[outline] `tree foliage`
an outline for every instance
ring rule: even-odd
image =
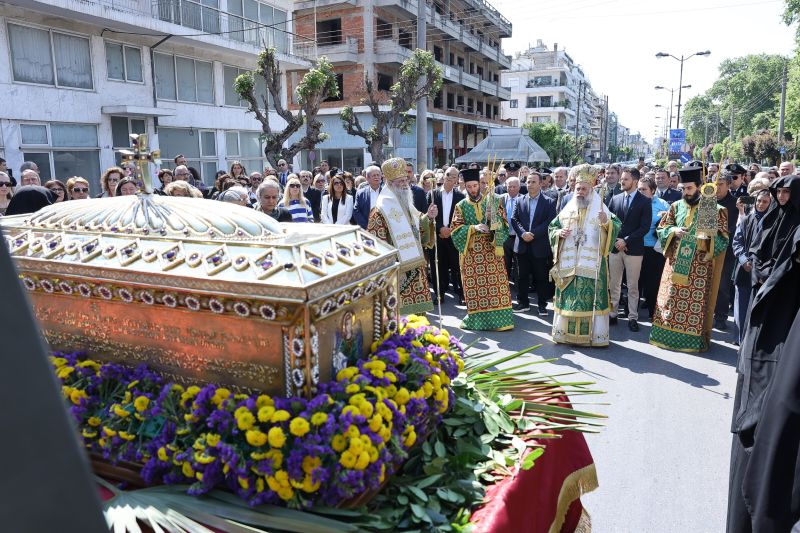
[[[726,60],[720,64],[717,81],[703,94],[690,99],[686,103],[681,121],[687,130],[687,139],[690,143],[701,144],[711,142],[720,142],[730,134],[731,111],[733,113],[734,137],[739,138],[765,128],[777,128],[779,113],[782,74],[786,58],[779,55],[755,54]],[[708,121],[708,134],[706,137],[706,121]]]
[[[248,112],[253,113],[261,124],[265,155],[270,164],[275,168],[279,159],[290,160],[302,150],[311,150],[329,136],[321,131],[322,125],[316,118],[321,104],[326,98],[340,95],[332,65],[325,57],[319,58],[313,67],[305,74],[295,90],[299,109],[297,114],[283,106],[281,98],[283,92],[282,83],[283,74],[280,70],[274,47],[260,51],[256,71],[242,74],[234,80],[234,91],[248,103]],[[264,80],[273,107],[278,115],[286,122],[286,126],[280,130],[273,129],[269,122],[268,109],[268,99],[266,95],[256,95],[256,75]],[[284,148],[284,144],[305,125],[305,133],[301,138]]]
[[[397,82],[393,84],[388,93],[388,100],[385,94],[377,89],[372,79],[365,77],[364,84],[364,95],[359,104],[368,106],[374,121],[370,127],[363,125],[351,106],[345,106],[340,112],[340,118],[347,133],[363,138],[374,163],[381,164],[384,160],[384,146],[389,143],[389,134],[391,129],[398,129],[402,132],[408,132],[415,119],[408,112],[415,108],[418,100],[440,91],[442,86],[442,69],[436,64],[432,53],[417,48],[409,58],[404,61],[400,69]]]
[[[782,143],[778,139],[776,135],[765,129],[759,131],[752,135],[744,137],[741,142],[744,154],[756,161],[761,162],[767,162],[771,165],[777,164],[781,157],[780,150]]]
[[[523,126],[528,131],[530,136],[550,157],[550,164],[555,165],[566,165],[575,163],[583,160],[583,149],[587,140],[584,136],[580,136],[577,144],[574,136],[564,131],[558,123],[550,122],[545,123],[530,123]]]

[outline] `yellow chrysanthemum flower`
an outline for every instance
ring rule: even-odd
[[[118,436],[123,439],[127,441],[131,441],[135,439],[137,435],[129,433],[125,431],[119,431]]]
[[[353,394],[357,393],[360,389],[360,386],[357,384],[350,384],[345,388],[345,392],[348,394]]]
[[[359,439],[351,439],[349,446],[349,451],[355,455],[359,454],[363,451],[364,447],[363,442]]]
[[[236,417],[237,423],[238,428],[243,431],[250,430],[253,426],[256,420],[253,414],[248,411],[240,413],[240,415]]]
[[[288,411],[284,410],[278,410],[271,416],[271,422],[276,423],[282,422],[290,419],[291,415]]]
[[[219,434],[209,433],[205,435],[205,441],[208,447],[216,447],[219,443],[221,441],[221,437]]]
[[[417,436],[415,432],[413,431],[412,431],[404,438],[403,443],[406,448],[411,448],[409,447],[413,446],[416,441]]]
[[[280,427],[272,427],[268,432],[268,441],[271,447],[276,448],[282,448],[286,441],[286,435]]]
[[[291,434],[300,437],[304,436],[310,430],[310,426],[308,421],[301,417],[295,417],[290,423],[289,429]]]
[[[312,482],[312,478],[311,475],[305,475],[302,485],[302,490],[305,492],[310,494],[318,491],[321,482],[317,481],[316,483]]]
[[[106,437],[113,437],[117,435],[116,431],[108,427],[103,427],[103,432]]]
[[[134,406],[137,411],[141,413],[145,411],[149,407],[150,401],[149,397],[143,396],[138,396],[134,401]]]
[[[238,483],[241,488],[245,490],[249,490],[249,480],[248,478],[239,476],[238,479]]]
[[[357,416],[361,415],[361,412],[358,407],[351,405],[349,405],[342,409],[342,414],[344,415],[349,413],[353,416]]]
[[[169,457],[165,448],[164,447],[160,447],[157,452],[157,456],[159,460],[163,462],[167,462],[169,459]]]
[[[307,474],[311,474],[315,468],[318,468],[321,464],[321,459],[318,457],[306,456],[303,458],[302,467],[303,471]]]
[[[83,429],[82,432],[82,436],[86,438],[93,438],[97,436],[97,432],[96,431],[92,431],[88,429]]]
[[[358,408],[362,416],[368,418],[372,416],[374,412],[374,407],[370,402],[366,401],[362,401],[362,402],[358,404]]]
[[[97,427],[101,425],[101,419],[98,417],[93,417],[90,417],[87,421],[88,424],[93,427]]]
[[[70,401],[74,404],[79,406],[81,399],[88,399],[88,394],[83,390],[77,389],[73,389],[70,393]]]
[[[286,487],[281,489],[277,492],[280,498],[285,501],[291,500],[294,496],[294,492],[292,488],[290,487]]]
[[[57,376],[58,378],[63,380],[65,379],[74,372],[74,367],[70,366],[63,366],[57,370]]]
[[[268,438],[266,434],[258,430],[251,430],[246,430],[246,440],[251,446],[258,447],[262,446],[266,444],[268,440]]]
[[[366,451],[362,451],[358,456],[356,463],[354,468],[358,470],[363,470],[369,465],[370,459],[369,453]]]
[[[410,397],[409,391],[404,387],[401,387],[394,396],[393,399],[397,404],[402,405],[406,404],[409,401]]]
[[[360,432],[358,428],[354,425],[350,425],[347,430],[347,436],[351,438],[359,438],[360,436]]]
[[[266,406],[274,406],[274,400],[270,396],[262,394],[257,397],[256,401],[256,405],[259,409]]]
[[[194,478],[195,472],[191,466],[191,465],[188,461],[183,463],[182,468],[182,472],[185,477],[190,478]]]
[[[51,361],[53,365],[57,368],[59,368],[67,364],[67,359],[62,357],[52,357],[51,355]]]
[[[376,433],[379,431],[383,424],[383,418],[380,414],[376,414],[369,420],[369,426],[370,430]]]
[[[313,414],[311,418],[311,424],[315,426],[319,426],[326,423],[328,419],[328,415],[322,412],[318,412]]]
[[[275,412],[275,408],[271,405],[264,405],[258,409],[257,417],[260,422],[265,423],[270,421]]]
[[[336,434],[338,435],[334,435],[331,441],[331,446],[335,452],[342,452],[346,448],[347,444],[346,438],[342,435]]]
[[[277,470],[281,468],[283,464],[284,456],[280,450],[276,449],[270,449],[267,454],[266,458],[271,460],[273,464],[272,465],[274,470]]]
[[[344,467],[349,469],[355,467],[357,460],[357,456],[350,451],[346,449],[342,454],[338,462]]]
[[[120,417],[125,418],[129,417],[131,413],[128,411],[124,409],[118,404],[114,404],[112,407],[112,412],[116,415]]]
[[[396,383],[397,379],[396,375],[394,373],[390,372],[384,372],[384,377],[389,380],[390,383]]]

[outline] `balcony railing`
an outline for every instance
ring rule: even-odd
[[[316,47],[312,40],[289,34],[287,22],[269,25],[255,21],[205,5],[193,0],[153,0],[151,4],[151,13],[155,18],[210,34],[216,34],[221,37],[252,45],[258,48],[275,48],[278,52],[286,54],[290,53],[312,60],[316,55]]]

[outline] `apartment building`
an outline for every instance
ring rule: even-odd
[[[314,45],[293,37],[289,0],[60,0],[38,1],[12,0],[0,5],[0,81],[4,96],[0,102],[0,153],[15,172],[24,160],[36,161],[43,180],[80,175],[90,179],[92,194],[100,192],[99,180],[102,170],[119,162],[118,149],[129,147],[129,133],[150,133],[152,148],[160,148],[165,167],[178,154],[184,154],[206,183],[212,183],[216,170],[228,168],[232,160],[241,160],[248,170],[263,169],[266,163],[259,138],[261,127],[232,89],[235,76],[255,67],[256,56],[263,45],[275,46],[284,69],[308,68]],[[283,121],[272,111],[269,120],[278,127]]]
[[[511,36],[512,24],[485,0],[434,0],[425,6],[426,43],[418,43],[416,32],[418,0],[301,0],[294,3],[294,31],[300,40],[314,40],[319,56],[325,55],[334,64],[341,95],[324,103],[320,118],[330,138],[313,150],[302,152],[297,163],[306,168],[325,158],[331,165],[350,170],[359,170],[372,161],[362,138],[347,135],[338,116],[343,105],[352,105],[366,129],[373,123],[372,115],[359,103],[364,94],[364,78],[369,77],[380,90],[386,91],[395,83],[401,64],[418,47],[431,51],[443,72],[444,84],[441,92],[429,98],[427,125],[428,164],[444,164],[467,152],[486,136],[490,127],[510,124],[500,118],[500,104],[510,98],[510,92],[500,83],[500,70],[511,67],[511,59],[502,52],[501,39]],[[416,138],[413,126],[407,134],[394,133],[386,152],[416,161]],[[289,87],[294,87],[304,72],[299,69],[289,75]]]
[[[599,147],[594,136],[598,134],[600,100],[580,66],[556,43],[552,50],[539,39],[536,46],[515,54],[510,68],[501,74],[501,85],[510,88],[511,98],[502,104],[502,117],[511,121],[513,125],[521,126],[526,123],[547,122],[558,123],[567,133],[576,134],[588,138],[585,148],[586,158],[590,157]]]

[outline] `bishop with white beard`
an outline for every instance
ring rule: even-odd
[[[400,311],[402,315],[423,314],[434,309],[425,271],[426,265],[425,248],[432,248],[435,237],[435,219],[438,213],[437,207],[432,204],[424,215],[415,209],[406,171],[406,162],[401,158],[393,158],[384,162],[381,168],[387,186],[382,189],[374,207],[369,214],[367,231],[398,249],[400,264],[399,286],[400,292]]]
[[[571,168],[570,178],[575,178],[575,194],[549,226],[549,235],[554,257],[554,266],[550,273],[556,288],[554,300],[554,316],[552,334],[554,342],[587,346],[609,346],[609,327],[610,297],[608,281],[608,259],[621,225],[620,220],[609,211],[593,188],[597,172],[596,168],[587,163]]]

